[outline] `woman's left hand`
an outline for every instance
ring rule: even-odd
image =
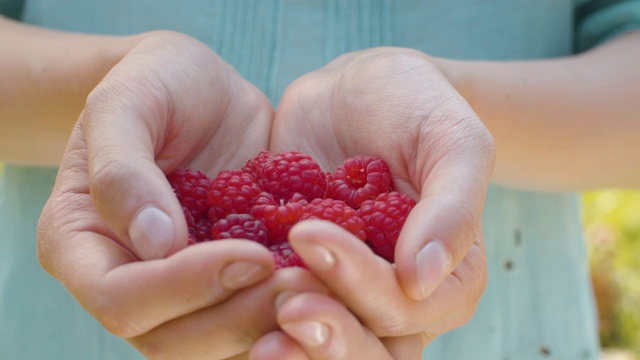
[[[487,281],[486,260],[481,228],[482,210],[495,159],[495,151],[491,135],[464,99],[430,61],[430,56],[413,50],[394,48],[377,48],[343,55],[320,69],[302,77],[289,86],[276,112],[270,144],[272,151],[298,150],[310,154],[327,170],[333,170],[347,158],[360,154],[376,156],[385,160],[389,166],[395,188],[417,200],[417,204],[406,220],[395,249],[395,265],[375,255],[367,245],[339,227],[320,221],[300,223],[291,230],[289,240],[314,274],[324,282],[359,320],[378,337],[418,334],[424,347],[436,336],[465,324],[474,313]]]

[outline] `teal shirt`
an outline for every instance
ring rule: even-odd
[[[433,55],[463,59],[524,59],[563,56],[599,43],[622,32],[640,27],[640,1],[504,0],[482,1],[446,0],[369,1],[315,0],[225,1],[191,0],[180,4],[167,0],[30,0],[24,1],[0,0],[0,8],[29,23],[73,31],[115,34],[127,34],[156,29],[171,29],[189,34],[208,44],[245,77],[260,87],[276,105],[284,89],[294,79],[325,64],[342,53],[375,46],[390,45],[415,48]],[[466,326],[439,337],[425,352],[425,359],[465,360],[598,359],[597,325],[576,196],[527,192],[492,185],[488,195],[483,222],[488,258],[489,284],[475,316]],[[36,259],[35,230],[39,213],[51,189],[56,170],[6,166],[0,182],[0,359],[138,359],[142,357],[125,343],[109,334],[73,300],[63,287],[40,269]]]

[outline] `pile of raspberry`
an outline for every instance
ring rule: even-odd
[[[391,174],[387,165],[383,160],[370,156],[357,156],[348,159],[334,172],[325,173],[309,155],[294,151],[275,154],[263,150],[258,156],[247,161],[242,169],[220,171],[213,180],[202,172],[194,169],[179,169],[171,173],[167,177],[182,207],[189,231],[189,244],[222,239],[246,239],[258,242],[270,249],[274,256],[278,268],[294,266],[305,267],[304,263],[288,243],[288,231],[299,221],[310,219],[320,219],[330,221],[339,225],[367,244],[374,253],[393,263],[395,245],[400,231],[410,211],[415,205],[415,201],[407,195],[393,191]]]

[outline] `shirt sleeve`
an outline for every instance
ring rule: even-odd
[[[24,0],[0,0],[0,14],[16,20],[20,19],[22,11],[24,4]]]
[[[640,0],[592,0],[584,3],[577,7],[576,12],[576,22],[575,43],[576,51],[583,51],[602,43],[612,38],[627,32],[640,29]]]

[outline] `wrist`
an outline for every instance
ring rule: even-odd
[[[472,72],[468,71],[468,62],[435,57],[430,57],[431,61],[447,80],[464,99],[475,109],[473,105],[472,87]]]
[[[83,39],[83,43],[87,44],[90,42],[95,41],[94,45],[84,50],[81,48],[73,60],[60,66],[63,70],[59,72],[60,81],[55,81],[50,85],[57,87],[64,82],[64,77],[69,77],[73,79],[75,74],[76,83],[67,83],[69,92],[68,97],[74,104],[77,114],[81,110],[88,95],[116,64],[122,60],[125,56],[141,42],[145,39],[153,35],[150,33],[143,33],[143,34],[131,36],[106,36],[93,39],[89,37]]]
[[[72,129],[83,107],[88,94],[113,66],[118,62],[148,34],[122,37],[92,35],[64,32],[32,26],[8,20],[1,20],[0,53],[8,46],[7,56],[0,59],[0,76],[5,79],[4,86],[0,85],[0,97],[7,106],[0,106],[0,118],[6,120],[0,124],[0,160],[17,164],[40,165],[57,165],[61,157]],[[11,44],[21,44],[17,48]]]

